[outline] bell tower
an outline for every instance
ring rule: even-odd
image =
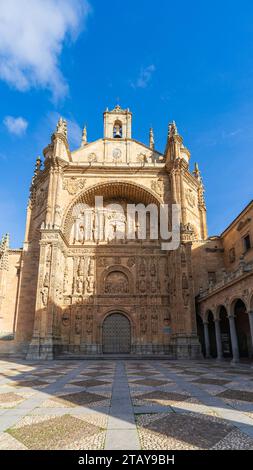
[[[118,104],[112,111],[108,111],[108,107],[104,113],[104,139],[131,139],[132,115],[129,109],[123,110]]]

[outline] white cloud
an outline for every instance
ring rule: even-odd
[[[3,121],[4,124],[10,133],[16,135],[16,136],[20,136],[24,135],[28,126],[28,122],[22,117],[17,117],[17,118],[10,116],[6,116]]]
[[[39,87],[49,89],[56,100],[66,95],[68,88],[66,81],[61,72],[59,65],[59,59],[66,38],[75,41],[85,23],[88,15],[91,10],[88,0],[10,0],[6,1],[2,0],[0,10],[0,78],[18,90],[25,91],[33,87]]]
[[[134,88],[146,88],[148,85],[150,81],[155,70],[155,68],[154,64],[152,64],[142,69],[141,70],[139,76],[135,82],[131,82],[131,86]]]

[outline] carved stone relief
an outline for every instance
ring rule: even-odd
[[[63,189],[67,190],[69,194],[73,195],[77,193],[79,191],[83,189],[84,189],[86,183],[86,179],[81,178],[71,177],[72,178],[68,178],[64,179],[63,184]]]

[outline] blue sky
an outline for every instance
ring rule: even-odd
[[[253,5],[251,1],[214,1],[159,0],[155,3],[148,0],[103,1],[99,0],[10,0],[0,3],[0,234],[10,231],[12,247],[21,247],[24,235],[26,206],[36,157],[49,142],[51,133],[60,114],[69,120],[71,149],[78,146],[81,126],[87,123],[89,141],[102,137],[102,114],[106,107],[112,108],[118,102],[123,107],[130,107],[133,113],[133,137],[147,144],[149,127],[153,125],[157,150],[164,151],[168,122],[174,119],[187,147],[191,152],[191,165],[199,163],[206,189],[209,235],[219,234],[253,197]]]

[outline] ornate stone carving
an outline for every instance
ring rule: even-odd
[[[43,289],[41,291],[41,297],[43,306],[46,307],[48,302],[48,287],[43,287]]]
[[[52,246],[50,245],[48,245],[47,249],[46,262],[49,263],[51,262],[52,250]]]
[[[151,264],[150,271],[150,275],[152,276],[156,276],[157,271],[156,269],[156,265],[154,261],[152,261]]]
[[[153,334],[157,334],[158,332],[158,316],[156,313],[151,315],[151,330]]]
[[[146,263],[144,259],[142,258],[141,257],[139,268],[139,275],[143,277],[146,276]]]
[[[187,202],[188,202],[191,207],[195,207],[196,205],[196,200],[193,190],[191,188],[187,188],[185,192]]]
[[[183,273],[182,276],[182,289],[188,289],[189,285],[188,287],[188,281],[187,277],[185,273]]]
[[[70,322],[70,314],[68,310],[66,310],[62,315],[62,325],[65,327],[69,326]]]
[[[139,290],[141,293],[145,293],[147,288],[147,283],[145,279],[140,279],[138,283],[139,289]]]
[[[163,192],[163,180],[159,178],[159,179],[151,181],[151,189],[155,192],[160,196],[162,196]]]
[[[110,264],[109,263],[107,258],[99,258],[98,261],[98,266],[101,267],[106,267]]]
[[[114,271],[110,273],[109,273],[105,281],[105,293],[112,294],[125,294],[129,292],[129,284],[127,276],[122,272],[120,271]]]
[[[189,304],[189,296],[190,298],[189,291],[187,290],[183,290],[182,296],[183,296],[184,305],[186,308]]]
[[[137,161],[141,163],[143,163],[147,162],[148,158],[147,160],[147,155],[143,153],[141,153],[137,155]]]
[[[88,162],[90,163],[97,162],[97,157],[95,153],[90,153],[88,156]]]
[[[93,328],[93,317],[91,313],[88,313],[86,317],[86,333],[90,335],[92,334]]]
[[[117,163],[122,161],[121,154],[121,150],[119,148],[115,148],[113,151],[113,156],[112,154],[113,160],[116,164]]]
[[[140,316],[140,330],[141,334],[145,334],[147,331],[147,316],[145,312],[142,312]]]
[[[47,287],[48,289],[49,285],[49,274],[47,271],[44,278],[43,287]]]
[[[69,194],[73,195],[77,193],[79,191],[83,189],[84,189],[86,183],[86,179],[80,178],[73,177],[69,178],[66,178],[63,182],[63,189],[67,190]]]
[[[182,266],[185,266],[186,264],[186,258],[185,247],[183,244],[181,247],[181,262]]]
[[[93,293],[94,291],[94,284],[95,286],[94,280],[92,276],[89,276],[87,279],[87,292],[89,293]]]
[[[135,265],[135,258],[134,257],[130,257],[127,262],[127,266],[131,268],[132,267]]]

